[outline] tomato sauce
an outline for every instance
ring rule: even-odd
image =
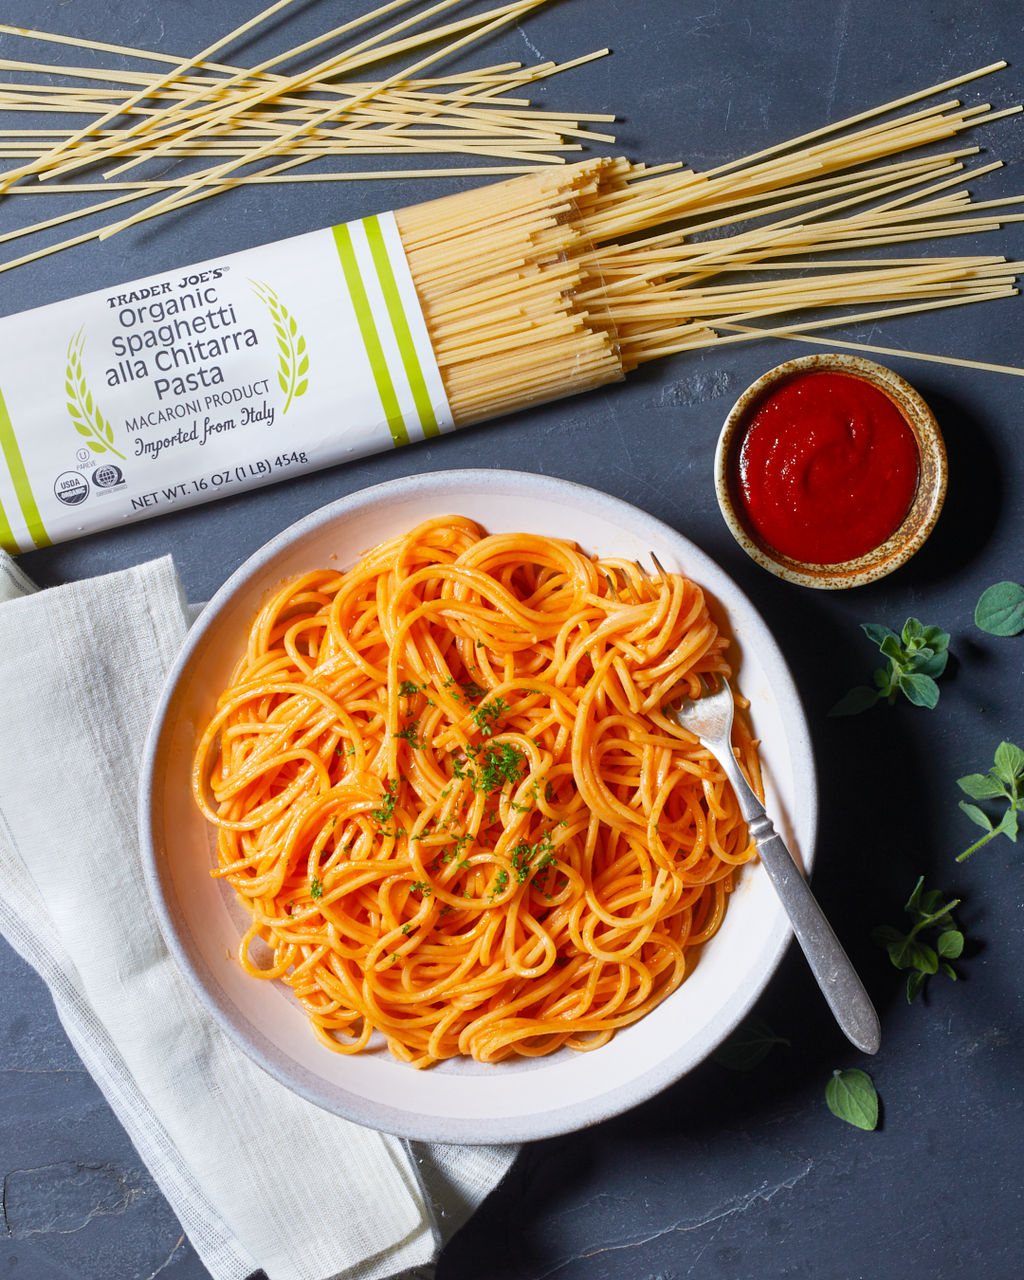
[[[758,402],[742,436],[732,483],[739,513],[748,530],[769,547],[791,559],[809,563],[834,564],[858,558],[884,542],[900,526],[914,499],[921,465],[915,436],[897,406],[885,393],[867,381],[851,375],[811,371],[788,378]]]

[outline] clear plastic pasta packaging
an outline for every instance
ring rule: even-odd
[[[197,803],[217,833],[217,875],[231,886],[252,918],[238,955],[252,977],[288,983],[321,1043],[342,1054],[387,1045],[397,1057],[420,1068],[459,1055],[485,1062],[600,1046],[676,991],[723,919],[736,872],[756,851],[718,763],[661,711],[668,698],[698,690],[701,675],[726,672],[726,638],[712,621],[701,588],[680,574],[649,580],[632,562],[592,558],[567,541],[520,533],[488,535],[468,518],[441,516],[371,550],[351,570],[315,569],[277,589],[252,623],[247,647],[196,747],[192,786]],[[760,787],[757,751],[741,715],[736,748],[754,787]]]

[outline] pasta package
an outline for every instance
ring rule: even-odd
[[[378,216],[245,251],[0,321],[2,333],[0,428],[8,469],[0,468],[0,537],[5,548],[15,552],[216,497],[447,429],[453,424],[392,216]]]
[[[952,81],[703,174],[672,164],[654,167],[606,157],[548,166],[513,179],[228,256],[0,320],[0,543],[13,553],[341,462],[620,380],[641,362],[704,347],[777,335],[800,338],[824,326],[1008,296],[1015,292],[1014,265],[996,256],[857,257],[864,249],[988,230],[1021,214],[992,212],[996,202],[974,202],[962,188],[964,150],[936,152],[935,145],[1004,112],[949,103],[894,113],[959,81]]]

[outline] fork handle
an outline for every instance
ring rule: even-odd
[[[733,759],[723,760],[751,836],[756,841],[760,860],[771,880],[788,915],[796,936],[818,983],[838,1023],[850,1041],[863,1052],[873,1054],[879,1050],[881,1035],[879,1019],[868,994],[787,845],[775,829],[762,804],[747,782]]]

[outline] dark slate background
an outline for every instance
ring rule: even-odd
[[[893,357],[885,361],[922,390],[947,436],[951,473],[947,503],[935,535],[910,565],[883,582],[853,592],[819,593],[781,583],[751,563],[732,541],[716,508],[710,473],[717,432],[736,395],[767,367],[814,348],[768,341],[666,360],[638,372],[627,384],[268,489],[24,556],[23,567],[44,585],[85,577],[172,552],[191,600],[203,600],[263,541],[319,505],[378,481],[422,471],[481,466],[531,469],[607,490],[668,522],[715,557],[758,605],[792,667],[809,716],[820,775],[821,826],[814,885],[877,1002],[883,1022],[883,1050],[864,1061],[837,1032],[796,948],[792,948],[757,1009],[789,1042],[752,1073],[738,1076],[710,1062],[640,1109],[584,1132],[526,1147],[505,1182],[442,1253],[436,1280],[741,1280],[748,1277],[1017,1277],[1024,1272],[1021,1085],[1024,853],[1002,838],[962,865],[954,860],[976,831],[957,808],[959,775],[987,769],[1000,739],[1024,743],[1024,639],[991,639],[972,625],[978,594],[997,579],[1024,580],[1024,381],[1015,377]],[[1024,98],[1024,38],[1019,0],[965,4],[947,0],[558,0],[466,58],[469,63],[568,58],[608,45],[613,56],[549,82],[533,96],[555,106],[619,113],[617,151],[651,163],[680,158],[701,170],[1003,57],[1011,68],[962,91],[963,99],[1007,105]],[[62,1033],[40,980],[0,943],[0,1276],[5,1280],[202,1280],[206,1271]],[[471,185],[465,178],[244,191],[0,276],[3,314]],[[181,54],[194,52],[262,6],[242,1],[1,0],[0,20]],[[953,656],[937,709],[883,708],[850,721],[826,718],[832,701],[871,671],[873,651],[857,627],[864,620],[899,626],[910,614],[951,631]],[[868,937],[876,923],[897,920],[917,875],[964,900],[958,915],[971,940],[958,983],[934,979],[925,1000],[906,1005],[900,977]],[[1024,364],[1024,301],[1007,301],[843,331],[848,339],[1007,364]],[[882,1098],[881,1129],[865,1134],[831,1117],[823,1089],[834,1067],[869,1067]],[[1024,194],[1024,117],[988,127],[975,140],[1008,167],[980,182],[977,195]],[[255,58],[370,7],[368,0],[308,3],[237,56]],[[976,247],[1024,258],[1024,233],[1012,224]],[[36,48],[0,37],[0,57],[79,57]],[[0,231],[45,214],[2,200]]]

